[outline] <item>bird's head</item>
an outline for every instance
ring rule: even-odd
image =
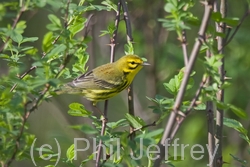
[[[117,64],[118,66],[124,73],[125,74],[129,76],[134,77],[140,70],[143,66],[148,65],[149,65],[148,63],[143,61],[139,56],[135,55],[126,55],[122,57],[118,60],[117,59]]]

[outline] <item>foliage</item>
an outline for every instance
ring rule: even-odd
[[[180,66],[181,70],[177,73],[175,69],[168,81],[164,81],[156,95],[147,98],[141,106],[147,106],[148,102],[152,102],[149,107],[154,119],[149,116],[147,118],[126,113],[120,119],[113,121],[108,120],[105,126],[105,133],[102,135],[104,117],[97,118],[87,106],[75,101],[69,105],[67,116],[76,120],[88,119],[91,123],[78,123],[73,122],[70,128],[77,132],[83,139],[92,140],[91,145],[94,149],[80,157],[78,153],[77,141],[66,146],[66,153],[62,154],[56,151],[35,145],[35,150],[40,155],[33,158],[30,154],[37,136],[29,132],[33,125],[26,120],[46,101],[50,101],[50,97],[57,88],[62,84],[62,80],[72,79],[87,71],[87,62],[93,58],[88,52],[90,42],[95,42],[93,50],[98,50],[99,39],[108,36],[107,40],[112,40],[117,29],[113,20],[109,23],[105,23],[106,30],[102,30],[97,33],[98,41],[93,40],[95,35],[90,32],[90,18],[91,12],[97,13],[106,12],[113,15],[118,12],[117,5],[113,1],[107,0],[102,2],[81,0],[77,5],[74,1],[8,1],[0,3],[0,18],[1,22],[0,35],[2,43],[0,43],[0,64],[6,66],[5,72],[1,72],[0,85],[0,161],[3,166],[9,166],[15,161],[21,164],[24,160],[40,162],[50,157],[48,167],[57,162],[57,158],[61,156],[59,164],[63,166],[77,166],[75,158],[79,160],[80,166],[92,165],[100,153],[102,166],[153,166],[157,152],[157,144],[162,140],[166,118],[175,108],[175,102],[185,74],[186,67]],[[223,18],[220,12],[213,12],[211,16],[212,24],[208,27],[207,36],[204,40],[200,50],[199,67],[194,69],[189,79],[178,115],[178,119],[186,118],[191,112],[196,113],[207,111],[207,102],[212,102],[215,109],[223,109],[226,113],[223,122],[229,132],[233,129],[239,133],[240,141],[247,143],[248,149],[250,143],[248,131],[242,119],[248,118],[247,113],[238,103],[218,100],[217,94],[221,89],[230,90],[234,85],[228,76],[223,82],[218,69],[222,65],[221,59],[226,58],[226,54],[221,54],[217,48],[217,37],[229,38],[227,33],[218,32],[215,25],[221,22],[236,29],[240,22],[238,17],[229,17]],[[197,13],[193,12],[195,5],[200,4],[191,0],[180,1],[174,0],[166,0],[165,5],[159,7],[168,15],[159,17],[157,23],[148,21],[147,25],[155,28],[151,29],[153,38],[156,30],[160,42],[163,30],[159,31],[154,25],[161,24],[167,31],[174,32],[182,45],[185,32],[192,34],[200,24],[201,20]],[[27,16],[23,18],[24,13],[30,14],[42,10],[46,10],[46,18],[49,22],[41,26],[46,27],[46,32],[43,32],[42,37],[38,35],[31,35]],[[156,62],[151,69],[159,82],[171,63],[164,63],[167,47],[163,49],[157,46],[158,52],[153,58]],[[138,44],[147,46],[145,38],[141,43],[137,42],[127,41],[123,49],[126,54],[145,53],[142,48],[138,48]],[[176,166],[180,163],[194,162],[175,154],[170,149],[169,158],[163,162],[171,166]],[[144,22],[135,21],[133,26],[137,28],[133,31],[135,39],[144,36],[139,26],[145,27],[146,34],[151,33]],[[193,133],[194,129],[199,127],[194,122],[190,123],[193,129],[188,131],[188,136],[184,136],[185,140],[191,136],[198,140],[207,138],[200,133]],[[230,152],[231,159],[245,167],[249,161]],[[126,34],[125,26],[120,24],[118,37]],[[105,147],[101,153],[97,151],[99,142]],[[136,16],[140,16],[141,8],[137,13],[131,8],[130,12]],[[128,0],[127,5],[134,3],[137,8],[141,7],[135,3]],[[153,41],[145,50],[156,45]],[[151,85],[145,85],[142,89],[150,89]],[[197,82],[203,78],[200,88]],[[125,42],[118,38],[117,44]],[[180,46],[178,42],[170,46]],[[140,1],[143,5],[147,5],[144,1]],[[196,90],[201,90],[197,96]],[[118,111],[114,109],[114,113],[119,114]],[[244,75],[243,71],[238,75]],[[10,19],[14,22],[5,21]],[[152,60],[152,56],[147,59]]]

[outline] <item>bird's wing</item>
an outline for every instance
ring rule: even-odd
[[[78,77],[71,82],[66,85],[68,85],[72,87],[77,87],[83,89],[113,89],[118,87],[123,84],[124,80],[121,76],[111,75],[97,75],[100,74],[97,70],[94,74],[94,71],[90,71]]]

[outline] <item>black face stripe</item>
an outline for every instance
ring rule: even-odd
[[[127,75],[131,72],[127,72],[123,71],[124,75]]]
[[[132,67],[130,65],[129,68],[130,69],[132,70],[137,68],[138,66],[138,64],[134,64],[136,65]]]

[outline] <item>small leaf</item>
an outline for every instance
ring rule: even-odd
[[[48,52],[51,48],[53,45],[52,46],[53,37],[53,33],[51,32],[49,32],[45,34],[42,42],[42,48],[44,52]]]
[[[76,116],[89,117],[92,113],[90,111],[86,110],[84,106],[82,104],[78,103],[71,103],[69,106],[70,110],[68,112],[69,115]]]
[[[27,42],[33,42],[38,40],[38,37],[25,37],[22,41],[22,43]]]
[[[202,103],[200,104],[199,104],[193,108],[196,110],[203,110],[203,112],[206,108],[206,104]]]
[[[247,131],[242,125],[239,121],[232,119],[224,117],[223,120],[223,124],[228,127],[232,128],[239,132],[240,132],[245,135],[247,135]]]
[[[15,30],[14,30],[12,31],[11,32],[10,37],[11,39],[19,44],[22,42],[23,38],[23,36]]]
[[[72,162],[72,161],[75,157],[76,156],[75,153],[75,146],[73,143],[67,150],[66,154],[67,160],[68,161]]]
[[[126,113],[125,116],[127,120],[133,128],[138,129],[136,128],[140,128],[145,125],[145,123],[140,117],[129,115],[131,114]]]
[[[48,17],[51,22],[57,27],[61,27],[61,23],[59,18],[55,15],[51,14],[49,14]]]
[[[172,162],[176,162],[183,161],[185,158],[181,156],[172,156],[168,157],[168,160]]]
[[[77,129],[81,131],[86,134],[97,134],[98,133],[97,129],[89,125],[85,124],[81,125],[77,125],[69,126],[73,129]]]
[[[229,155],[232,156],[234,159],[235,160],[241,163],[242,164],[247,164],[247,161],[245,160],[243,160],[231,154]]]
[[[239,23],[239,18],[222,18],[222,21],[226,23],[227,25],[232,26],[237,26]]]
[[[21,34],[23,34],[24,30],[27,26],[26,25],[26,21],[19,21],[16,26],[16,27],[14,31],[16,31],[16,33]]]
[[[226,105],[230,108],[228,109],[231,109],[234,113],[235,114],[239,117],[242,118],[247,118],[247,115],[245,111],[240,108],[235,106],[231,104]]]

